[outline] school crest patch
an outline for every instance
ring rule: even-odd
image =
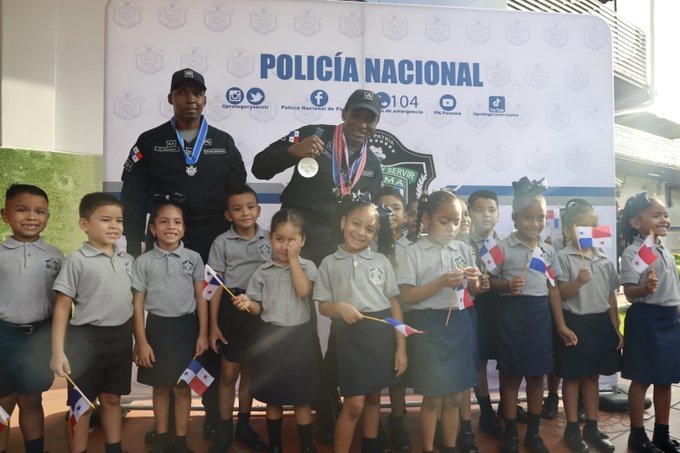
[[[271,251],[272,253],[271,245],[268,243],[264,242],[258,245],[258,253],[261,258],[265,259],[265,260],[270,258],[271,256]]]
[[[453,264],[452,268],[458,270],[463,270],[466,266],[465,260],[462,256],[458,256],[453,259]]]
[[[375,266],[370,268],[368,272],[369,274],[369,279],[375,286],[379,286],[384,283],[385,273],[381,267]]]
[[[131,279],[132,273],[132,264],[128,262],[125,263],[125,268],[128,275]]]
[[[191,272],[193,271],[195,266],[194,265],[190,260],[184,260],[182,264],[183,269],[187,272]]]
[[[49,258],[45,260],[46,269],[47,269],[52,272],[53,276],[59,273],[60,269],[60,263],[56,260],[53,258]]]

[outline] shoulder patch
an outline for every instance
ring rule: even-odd
[[[131,151],[130,154],[130,158],[135,164],[143,158],[143,155],[137,146],[134,146]]]

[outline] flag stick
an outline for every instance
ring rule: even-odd
[[[451,315],[454,304],[454,302],[456,298],[456,293],[454,288],[454,293],[451,300],[445,323],[445,327],[448,327],[448,323]]]
[[[572,231],[574,235],[575,240],[577,244],[580,255],[582,261],[583,269],[586,269],[586,264],[584,256],[577,233],[576,232],[576,224],[572,225]]]
[[[656,244],[656,242],[653,229],[651,227],[649,233],[652,237],[652,243],[655,244]],[[654,260],[654,261],[652,264],[652,272],[656,273],[655,272],[656,264],[656,260]]]
[[[95,409],[95,406],[79,388],[74,382],[68,374],[69,373],[64,373],[65,378],[67,379],[69,383],[73,386],[75,390],[79,392],[81,395],[86,401],[92,409]]]
[[[363,319],[370,320],[386,324],[390,324],[389,323],[385,321],[385,320],[370,316],[365,315],[361,315],[363,316]]]
[[[216,278],[216,279],[220,284],[222,288],[226,290],[226,291],[232,298],[236,297],[225,284],[223,281],[210,266],[206,264],[206,268],[211,275]],[[247,307],[245,311],[250,312],[250,311]]]

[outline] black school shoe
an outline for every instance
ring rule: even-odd
[[[528,414],[526,410],[520,405],[517,405],[516,414],[516,419],[518,423],[520,423],[527,424],[528,420]],[[503,419],[504,415],[502,409],[499,404],[499,408],[497,413],[499,418]]]
[[[382,424],[382,421],[379,421],[378,432],[377,441],[378,439],[378,453],[392,453],[392,448],[388,436]]]
[[[556,395],[549,395],[544,399],[541,416],[544,419],[554,419],[557,415],[559,403],[559,397]]]
[[[629,450],[630,450],[636,453],[664,453],[664,450],[659,449],[651,440],[647,439],[641,443],[643,444],[635,445],[629,442],[627,446]]]
[[[395,418],[388,416],[389,434],[390,440],[393,448],[396,453],[409,453],[411,450],[411,445],[408,432],[403,427],[403,417]]]
[[[244,423],[237,423],[234,436],[235,440],[243,444],[249,451],[261,451],[265,450],[266,446],[259,434],[254,430],[250,424]]]
[[[528,449],[530,453],[549,453],[548,449],[545,445],[541,437],[538,434],[530,436],[525,436],[524,441],[524,446]]]
[[[517,437],[513,437],[509,439],[504,439],[502,445],[501,453],[518,453],[519,451],[519,441]]]
[[[583,437],[586,442],[595,449],[603,453],[610,453],[614,452],[615,448],[614,444],[610,441],[608,436],[600,430],[589,431],[584,429],[583,433]]]
[[[479,427],[483,432],[491,437],[502,440],[504,435],[504,430],[502,426],[500,417],[494,412],[488,414],[484,414],[480,415],[479,422]]]
[[[234,436],[233,429],[226,429],[226,427],[221,424],[218,427],[216,436],[214,441],[212,445],[208,448],[208,453],[226,453],[232,445],[234,441]]]
[[[680,453],[680,443],[674,439],[668,438],[661,440],[654,439],[653,444],[659,449],[667,453]]]
[[[567,447],[574,453],[588,453],[589,449],[588,445],[584,440],[583,436],[579,432],[571,435],[565,435],[563,439]]]
[[[466,432],[464,433],[459,431],[457,438],[456,447],[458,453],[478,453],[478,449],[475,443],[475,438],[473,432]]]

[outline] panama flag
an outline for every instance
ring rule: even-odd
[[[474,305],[469,292],[468,285],[468,281],[466,276],[463,284],[455,289],[455,294],[456,302],[455,307],[459,310],[463,310],[470,307]]]
[[[575,228],[579,243],[581,248],[604,247],[608,247],[612,245],[612,235],[610,225],[605,226],[587,227],[577,227]]]
[[[69,391],[69,395],[68,399],[69,403],[69,424],[72,437],[74,433],[75,426],[83,414],[87,412],[90,408],[90,405],[84,395],[80,393],[77,389],[71,388]]]
[[[400,333],[405,337],[407,337],[412,334],[422,334],[426,332],[415,329],[405,324],[404,323],[393,318],[388,317],[383,320],[390,324]]]
[[[544,261],[542,252],[540,248],[536,247],[533,251],[531,259],[529,263],[529,269],[535,270],[544,274],[550,283],[554,288],[555,282],[553,273]]]
[[[216,273],[210,266],[206,264],[205,267],[205,272],[203,286],[203,298],[208,301],[210,301],[214,295],[216,290],[220,287],[223,282]]]
[[[481,260],[485,265],[488,271],[492,271],[504,262],[504,256],[499,244],[493,237],[493,231],[485,240],[479,252]]]
[[[653,250],[654,244],[654,234],[649,234],[645,239],[643,244],[637,253],[633,258],[632,262],[632,266],[637,272],[641,273],[645,271],[649,266],[657,260],[657,257]]]
[[[192,390],[200,396],[204,393],[214,380],[214,378],[204,369],[200,363],[193,359],[180,378],[180,380],[185,381]]]
[[[0,407],[0,431],[9,426],[10,416],[1,405]]]
[[[298,130],[294,130],[290,132],[288,139],[291,143],[295,144],[299,142],[299,137],[300,133]]]
[[[130,154],[131,159],[136,163],[141,160],[143,156],[141,152],[137,146],[134,146]]]
[[[560,215],[559,208],[550,208],[552,209],[547,209],[546,214],[546,224],[550,229],[556,230],[560,228]]]

